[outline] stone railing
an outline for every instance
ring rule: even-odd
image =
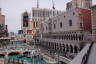
[[[89,45],[89,49],[88,49],[86,54],[83,56],[82,63],[80,64],[87,64],[89,57],[89,56],[91,52],[92,47],[94,43],[92,42],[90,46]]]

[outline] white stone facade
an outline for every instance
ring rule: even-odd
[[[40,29],[44,28],[43,29],[43,32],[41,29],[40,31],[44,33],[50,33],[48,32],[54,33],[67,32],[67,31],[71,32],[74,31],[72,32],[76,31],[79,32],[77,31],[82,31],[83,30],[84,31],[81,27],[80,23],[82,23],[82,21],[79,17],[79,14],[76,8],[73,9],[69,10],[68,10],[62,14],[59,15],[48,19],[44,21],[42,21],[43,28],[42,26]],[[70,27],[70,21],[71,19],[71,24],[72,24]],[[60,22],[61,24],[63,26],[60,26]],[[41,24],[40,25],[41,27]],[[51,29],[50,30],[50,28],[51,28]],[[85,31],[86,31],[86,30],[85,29]]]
[[[47,28],[48,28],[48,24],[50,21],[52,26],[50,27],[52,28],[51,32],[62,32],[67,31],[80,30],[78,22],[80,22],[76,20],[78,20],[78,13],[76,13],[76,9],[71,9],[73,10],[70,10],[60,15],[56,16],[52,18],[51,19],[50,17],[51,21],[49,19],[43,22],[44,24],[44,33],[48,33],[49,32]],[[72,20],[72,26],[69,26],[69,21]],[[62,28],[60,28],[60,21],[62,24]],[[54,23],[56,26],[56,28],[54,28]]]
[[[42,38],[40,39],[40,37],[36,39],[38,39],[41,41],[41,45],[43,45],[47,47],[47,46],[50,47],[51,47],[56,50],[62,50],[63,53],[63,49],[65,45],[66,50],[68,50],[68,48],[66,48],[67,46],[71,48],[72,46],[75,47],[76,47],[74,51],[76,52],[77,49],[78,51],[79,52],[82,47],[83,46],[85,46],[83,45],[87,43],[85,42],[91,41],[90,37],[91,39],[90,33],[91,35],[90,31],[86,30],[83,30],[81,27],[80,23],[82,23],[82,20],[80,20],[78,10],[78,8],[74,8],[74,9],[69,10],[65,12],[64,13],[54,17],[52,17],[44,21],[42,21],[42,23],[40,25],[40,29],[39,33],[42,34]],[[67,52],[70,53],[71,55],[71,52]]]

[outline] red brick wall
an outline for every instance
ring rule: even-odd
[[[92,32],[92,26],[91,26],[92,24],[91,24],[91,10],[87,10],[87,9],[81,9],[81,8],[79,8],[77,10],[78,15],[82,14],[82,19],[83,19],[83,27],[80,27],[81,29],[83,29],[83,30],[88,30],[89,31]],[[81,17],[79,16],[79,17]],[[80,18],[79,19],[80,19]]]

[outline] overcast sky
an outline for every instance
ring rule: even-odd
[[[32,7],[36,7],[37,3],[37,1],[35,0],[0,0],[0,8],[2,8],[2,11],[5,16],[6,14],[6,20],[5,18],[6,22],[5,22],[8,26],[9,33],[10,32],[17,32],[17,30],[21,29],[21,16],[22,12],[26,11],[27,10],[29,12],[31,12]],[[65,10],[66,6],[66,3],[72,0],[54,0],[56,9],[59,10]],[[52,8],[52,0],[39,0],[39,7],[42,8]],[[96,0],[93,0],[93,4],[96,4]]]

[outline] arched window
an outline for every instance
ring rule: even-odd
[[[75,35],[73,35],[73,40],[75,40]]]
[[[76,40],[78,40],[78,37],[76,33]]]
[[[70,45],[70,53],[73,53],[73,47],[74,46]]]
[[[70,35],[70,39],[72,40],[72,35]]]
[[[74,53],[78,53],[78,47],[76,46],[74,46],[74,51],[75,49]]]
[[[63,52],[65,52],[65,45],[63,43]]]
[[[54,24],[54,30],[56,28],[56,24]]]
[[[36,27],[38,27],[38,22],[36,22]]]
[[[82,35],[81,35],[81,36],[82,41],[84,36]]]
[[[79,40],[82,40],[82,36],[80,34],[79,36]]]
[[[62,22],[60,22],[60,28],[62,28]]]
[[[35,22],[33,22],[33,28],[35,28]]]
[[[66,52],[69,52],[69,48],[67,43],[66,48]]]
[[[69,26],[72,26],[72,20],[69,20]]]
[[[56,42],[55,44],[55,51],[56,49]]]
[[[70,41],[71,37],[69,34],[69,39]]]
[[[71,35],[71,40],[73,40],[73,35]]]

